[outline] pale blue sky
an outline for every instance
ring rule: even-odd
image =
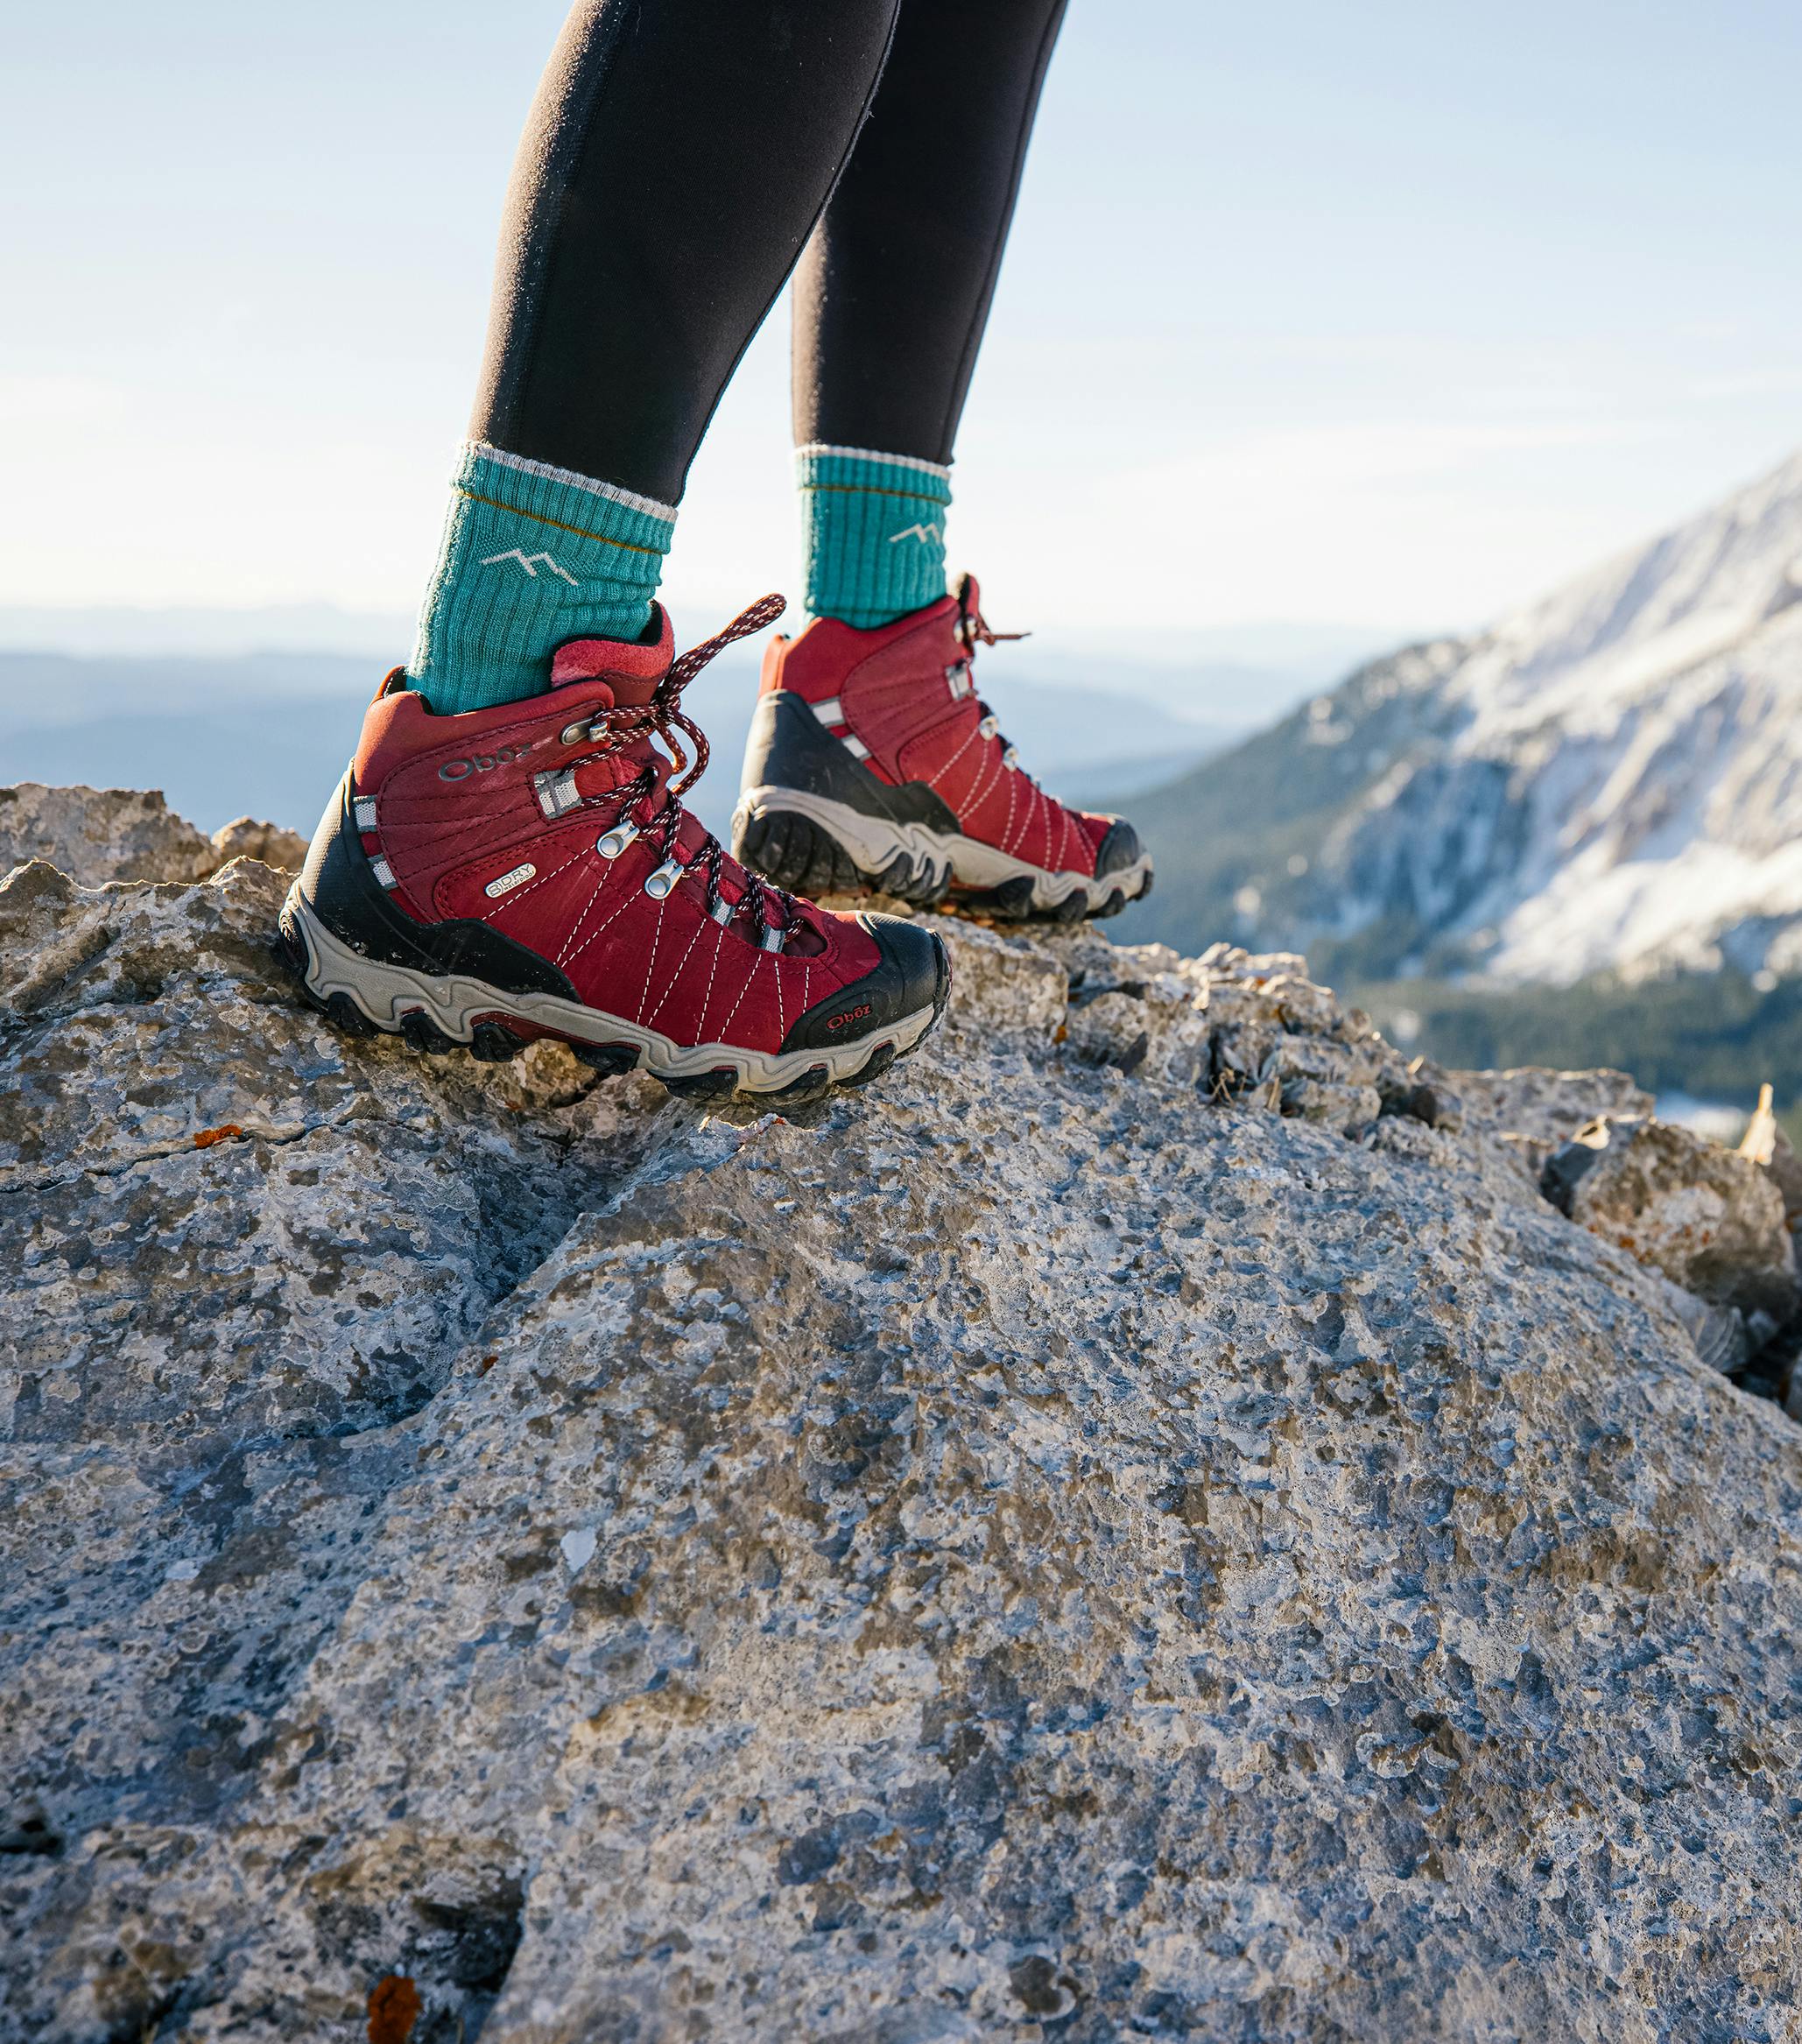
[[[1802,440],[1802,11],[1792,4],[1461,4],[1073,0],[960,453],[952,554],[981,571],[999,620],[1091,634],[1123,614],[1168,629],[1282,617],[1421,630],[1475,623],[1773,464]],[[307,5],[87,3],[13,12],[0,113],[7,317],[0,328],[0,603],[330,602],[407,610],[429,564],[474,371],[505,171],[536,74],[563,11],[555,0],[313,0]],[[689,486],[670,589],[698,628],[727,604],[793,581],[784,314],[755,345]]]

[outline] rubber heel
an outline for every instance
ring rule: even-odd
[[[935,906],[948,892],[949,878],[932,870],[918,875],[913,857],[899,850],[880,872],[865,871],[827,828],[813,819],[793,811],[771,810],[735,820],[732,849],[736,859],[787,891],[815,900],[823,895],[856,895],[876,892],[920,906]]]

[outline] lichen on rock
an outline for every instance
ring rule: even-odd
[[[940,918],[958,973],[948,1026],[878,1085],[791,1117],[707,1115],[640,1078],[600,1082],[554,1045],[501,1068],[339,1038],[295,1000],[267,945],[282,881],[248,862],[96,886],[27,863],[0,885],[4,1416],[0,1704],[11,1808],[0,1815],[4,2040],[355,2039],[405,2006],[417,2044],[729,2040],[1517,2038],[1793,2035],[1802,1947],[1794,1780],[1802,1764],[1802,1431],[1714,1366],[1693,1296],[1547,1202],[1513,1138],[1555,1143],[1581,1090],[1445,1074],[1403,1057],[1293,960],[997,933]]]

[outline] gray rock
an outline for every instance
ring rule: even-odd
[[[1750,1362],[1754,1344],[1749,1334],[1747,1318],[1736,1307],[1711,1303],[1666,1279],[1670,1307],[1688,1330],[1700,1361],[1728,1376],[1736,1375]],[[1753,1316],[1761,1322],[1760,1336],[1769,1339],[1761,1315]]]
[[[1496,1071],[1461,1071],[1455,1081],[1465,1098],[1486,1115],[1497,1129],[1519,1137],[1553,1144],[1572,1138],[1579,1129],[1604,1117],[1620,1120],[1651,1117],[1654,1099],[1625,1073],[1604,1068],[1577,1072],[1559,1072],[1540,1068],[1521,1068]]]
[[[707,1117],[639,1079],[599,1083],[554,1046],[500,1068],[338,1039],[293,999],[266,948],[281,882],[243,860],[203,882],[81,888],[39,863],[0,886],[4,1459],[0,1464],[0,1724],[11,1806],[0,1822],[4,2040],[357,2039],[372,1990],[403,1975],[423,2002],[415,2044],[753,2040],[1515,2038],[1789,2037],[1802,1970],[1795,1780],[1802,1766],[1802,1433],[1706,1366],[1672,1286],[1544,1203],[1482,1117],[1385,1111],[1385,1088],[1432,1086],[1299,965],[951,929],[960,971],[954,1024],[878,1086],[790,1118]],[[1299,1086],[1345,1089],[1319,1119],[1289,1103]]]
[[[298,872],[305,860],[308,842],[294,831],[244,815],[221,827],[212,836],[215,868],[238,857],[250,857],[284,871]]]
[[[1545,1167],[1546,1195],[1574,1220],[1708,1302],[1767,1317],[1770,1333],[1794,1315],[1802,1299],[1782,1195],[1770,1176],[1751,1159],[1677,1125],[1650,1120],[1614,1121],[1603,1118],[1555,1151]]]
[[[169,811],[161,793],[48,786],[32,782],[0,788],[0,872],[35,858],[46,859],[83,885],[97,885],[109,880],[191,880],[203,878],[219,863],[211,841],[186,820]]]
[[[202,879],[235,857],[247,856],[298,871],[306,842],[292,830],[243,816],[222,827],[210,838],[169,809],[161,793],[22,784],[0,787],[0,873],[36,858],[47,861],[85,887],[116,880],[187,881]]]

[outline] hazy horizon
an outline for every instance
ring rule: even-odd
[[[410,612],[353,610],[325,602],[282,604],[197,606],[133,604],[38,606],[0,604],[0,651],[66,654],[77,658],[239,658],[254,654],[339,653],[391,661],[405,656],[415,624]],[[1025,666],[1089,659],[1102,647],[1116,646],[1137,673],[1195,665],[1298,674],[1322,686],[1340,678],[1352,663],[1406,643],[1406,632],[1325,622],[1261,619],[1224,626],[1071,628],[1043,637],[1028,631],[1017,657]],[[792,629],[793,619],[785,616],[778,629]]]
[[[1802,276],[1771,253],[1797,242],[1802,134],[1787,101],[1802,47],[1795,11],[1740,0],[1700,15],[1533,1],[1501,17],[1397,1],[1352,14],[1309,0],[1275,15],[1150,0],[1129,11],[1075,0],[1050,80],[992,325],[959,446],[952,555],[981,571],[993,616],[1073,648],[1119,626],[1179,634],[1274,620],[1404,638],[1476,625],[1701,506],[1802,445]],[[11,488],[0,499],[0,603],[308,604],[410,616],[431,560],[474,377],[507,165],[562,1],[321,3],[301,18],[201,0],[143,11],[99,0],[16,24],[0,160],[32,203],[11,209],[4,246],[14,311],[0,345]],[[795,586],[784,315],[754,342],[690,481],[666,592],[686,637],[766,589]]]

